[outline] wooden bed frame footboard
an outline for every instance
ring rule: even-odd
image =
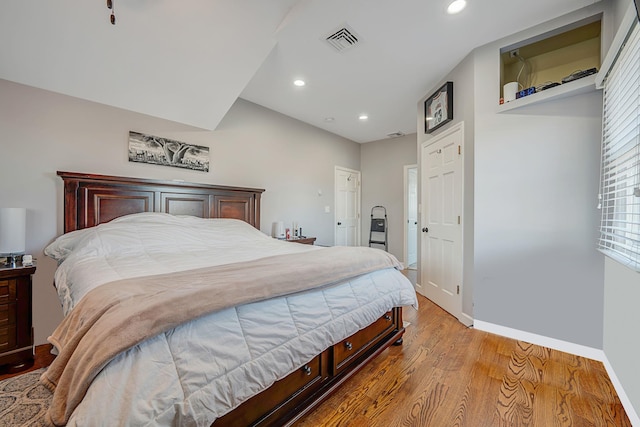
[[[145,212],[163,212],[178,215],[189,215],[207,218],[233,218],[243,220],[260,229],[260,202],[263,189],[188,183],[180,181],[167,181],[58,171],[64,183],[64,233],[94,226],[124,215]],[[390,346],[401,344],[404,331],[401,308],[396,307],[386,313],[375,322],[339,343],[330,347],[294,372],[217,420],[212,426],[278,426],[291,425],[316,407],[368,362]]]

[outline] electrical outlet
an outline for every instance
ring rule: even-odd
[[[510,58],[514,58],[518,56],[519,56],[519,49],[514,49],[509,52],[509,56]]]

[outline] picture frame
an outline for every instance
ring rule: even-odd
[[[424,104],[425,124],[425,133],[430,134],[447,123],[453,120],[453,82],[447,82],[428,98],[426,100]]]
[[[174,167],[204,172],[209,172],[209,148],[204,146],[196,145],[162,137],[131,131],[129,133],[129,145],[128,154],[129,162],[143,163]]]

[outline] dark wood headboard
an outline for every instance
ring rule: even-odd
[[[58,171],[64,182],[64,233],[94,226],[124,215],[145,212],[161,212],[179,215],[189,215],[207,218],[233,218],[243,220],[260,229],[260,199],[263,189],[224,186],[190,183],[179,181],[167,181]]]

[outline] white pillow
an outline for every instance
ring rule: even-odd
[[[60,263],[65,259],[78,247],[80,242],[84,240],[89,236],[94,234],[93,228],[88,228],[86,229],[76,230],[62,235],[57,238],[44,249],[44,254],[54,259]]]

